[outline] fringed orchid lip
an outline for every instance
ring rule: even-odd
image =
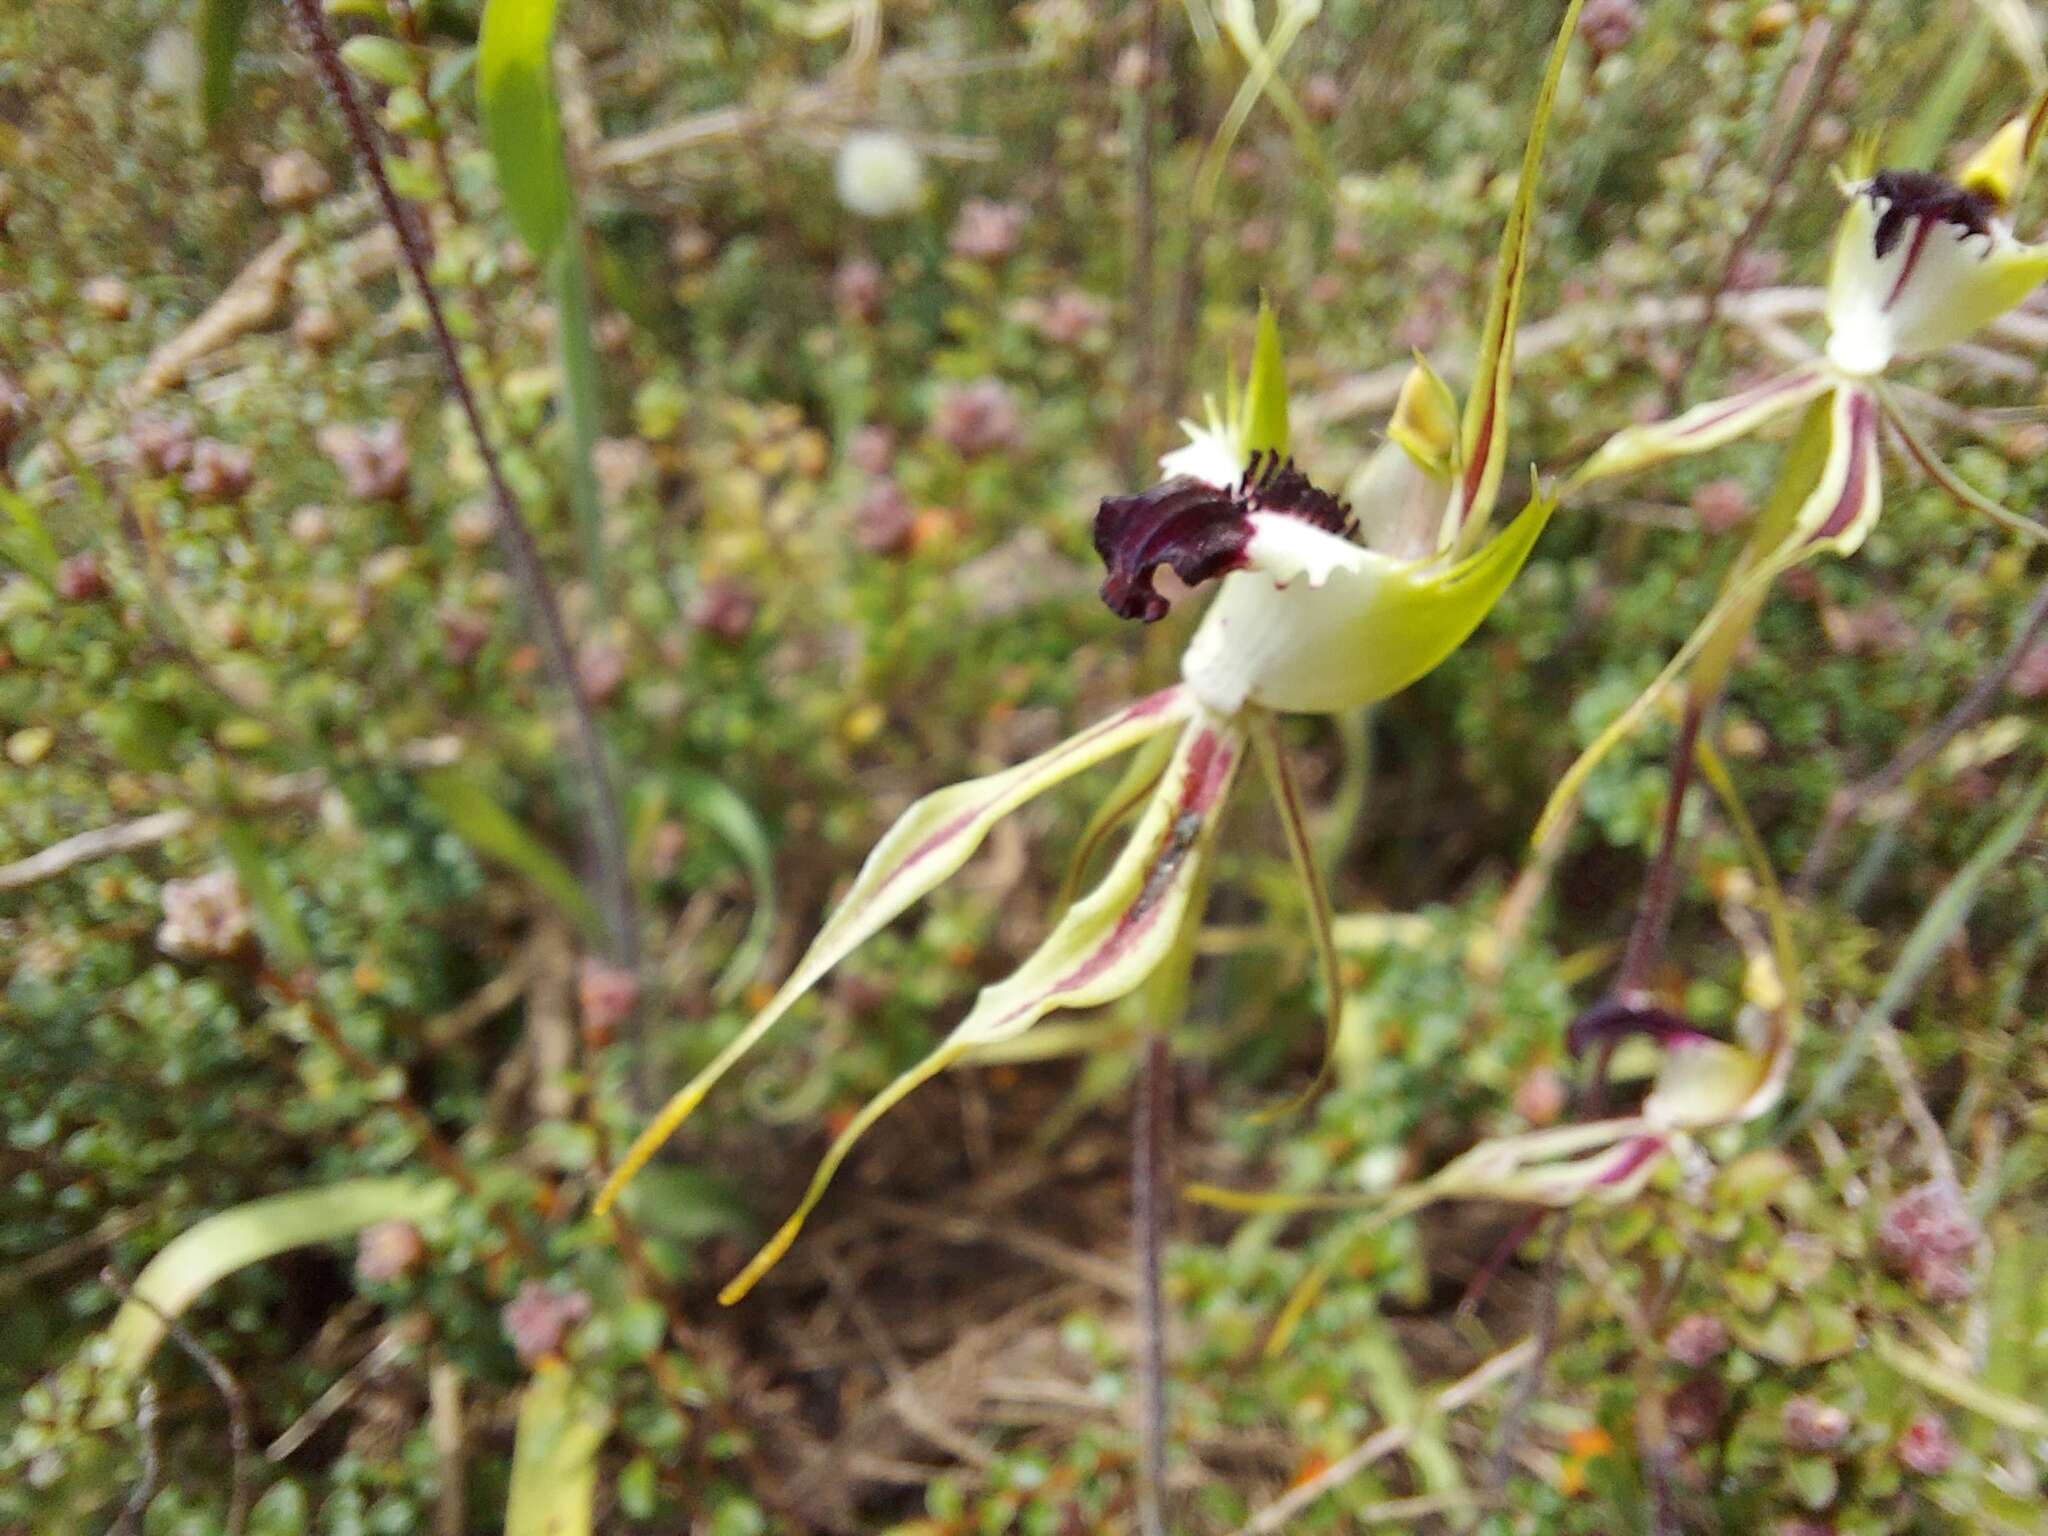
[[[1997,207],[1986,195],[1965,189],[1936,174],[1916,171],[1884,170],[1871,176],[1864,193],[1882,208],[1873,236],[1873,253],[1880,261],[1890,254],[1911,224],[1919,224],[1915,239],[1924,242],[1933,225],[1945,222],[1969,234],[1989,239]]]
[[[1175,475],[1142,493],[1102,500],[1095,523],[1093,542],[1108,571],[1100,589],[1103,600],[1119,617],[1152,623],[1165,616],[1171,606],[1155,585],[1156,570],[1163,564],[1193,587],[1248,565],[1255,515],[1272,514],[1294,518],[1325,532],[1347,537],[1352,529],[1349,505],[1313,484],[1290,459],[1271,451],[1255,453],[1236,484],[1222,487],[1191,475]]]
[[[1576,1057],[1584,1054],[1591,1048],[1613,1046],[1632,1036],[1641,1036],[1663,1045],[1710,1038],[1680,1014],[1655,1005],[1639,1005],[1611,999],[1594,1006],[1574,1020],[1567,1033],[1566,1047]]]

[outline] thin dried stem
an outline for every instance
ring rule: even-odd
[[[232,1462],[229,1506],[224,1527],[225,1536],[242,1536],[247,1521],[251,1491],[249,1472],[252,1441],[247,1396],[233,1372],[178,1319],[163,1312],[151,1299],[138,1295],[124,1277],[110,1266],[102,1269],[100,1278],[126,1302],[137,1302],[157,1317],[175,1344],[201,1368],[223,1400],[229,1413]],[[146,1480],[154,1468],[154,1447],[145,1431]],[[124,1524],[141,1513],[133,1499],[123,1513]]]
[[[141,1473],[125,1504],[109,1530],[109,1536],[131,1536],[140,1529],[142,1517],[161,1486],[161,1471],[156,1429],[158,1406],[154,1382],[144,1381],[138,1390],[136,1424],[142,1459]]]
[[[1233,1536],[1266,1536],[1291,1528],[1291,1523],[1319,1498],[1348,1482],[1374,1463],[1405,1448],[1423,1424],[1475,1402],[1502,1381],[1524,1368],[1536,1354],[1537,1340],[1529,1336],[1493,1356],[1430,1399],[1411,1419],[1382,1429],[1314,1475],[1298,1483],[1281,1498],[1257,1513]]]
[[[615,962],[630,968],[637,966],[638,940],[617,799],[597,721],[578,683],[574,657],[554,592],[531,531],[520,512],[479,407],[430,274],[426,238],[418,220],[399,199],[387,176],[378,138],[343,65],[320,0],[290,0],[313,60],[342,118],[356,156],[397,239],[404,262],[424,306],[446,379],[475,441],[488,481],[501,555],[521,591],[549,670],[566,704],[581,777],[591,848]]]

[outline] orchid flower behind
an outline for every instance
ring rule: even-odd
[[[1536,831],[1539,843],[1549,834],[1600,758],[1637,725],[1662,691],[1703,654],[1727,648],[1714,637],[1744,627],[1772,580],[1791,566],[1822,553],[1851,554],[1861,545],[1881,513],[1880,425],[1890,424],[1909,458],[1957,502],[2032,540],[2048,540],[2048,529],[2002,508],[1953,474],[1910,425],[1883,377],[1896,361],[1954,345],[2021,302],[2048,277],[2048,245],[2016,240],[2008,216],[2048,122],[2048,95],[2029,112],[2006,123],[1965,166],[1957,182],[1919,171],[1884,170],[1844,185],[1848,201],[1834,249],[1825,307],[1829,333],[1822,357],[1733,396],[1698,405],[1667,421],[1629,427],[1611,437],[1575,475],[1575,486],[1721,447],[1803,407],[1807,414],[1781,480],[1797,493],[1763,518],[1737,575],[1665,671],[1578,760],[1559,783]]]
[[[937,1047],[863,1106],[829,1147],[796,1210],[720,1296],[735,1302],[786,1252],[857,1140],[911,1091],[939,1073],[1019,1036],[1053,1011],[1099,1007],[1132,993],[1177,952],[1198,911],[1221,814],[1248,748],[1258,754],[1301,878],[1332,1006],[1339,998],[1327,902],[1272,714],[1346,711],[1396,693],[1434,668],[1472,633],[1520,570],[1555,506],[1539,493],[1507,529],[1481,544],[1503,472],[1513,341],[1543,139],[1580,0],[1571,0],[1544,80],[1495,277],[1474,390],[1460,425],[1446,389],[1420,366],[1390,434],[1416,467],[1390,483],[1429,505],[1432,533],[1421,550],[1379,548],[1355,539],[1397,520],[1378,489],[1359,513],[1311,483],[1290,458],[1284,363],[1272,314],[1262,308],[1249,380],[1162,462],[1168,478],[1151,490],[1102,502],[1094,537],[1108,569],[1101,594],[1120,616],[1154,621],[1169,605],[1153,584],[1160,564],[1198,585],[1221,577],[1221,588],[1182,660],[1183,683],[1144,698],[1025,763],[926,795],[883,836],[780,992],[643,1130],[597,1197],[602,1213],[731,1068],[838,962],[964,865],[998,820],[1085,769],[1175,732],[1172,747],[1120,852],[1096,888],[1061,914],[1039,947],[1008,977],[987,987]],[[1097,825],[1111,825],[1135,797],[1118,790]]]

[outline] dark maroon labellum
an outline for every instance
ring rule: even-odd
[[[1938,175],[1926,172],[1885,170],[1873,175],[1867,189],[1874,200],[1888,204],[1880,215],[1874,235],[1874,252],[1881,261],[1898,243],[1910,223],[1924,219],[1950,223],[1974,235],[1988,235],[1996,204],[1982,195],[1962,188]]]
[[[1583,1012],[1568,1028],[1566,1042],[1568,1050],[1575,1056],[1582,1055],[1590,1048],[1616,1045],[1632,1036],[1646,1036],[1661,1045],[1709,1038],[1681,1015],[1657,1006],[1626,1003],[1615,999],[1608,999]]]
[[[1136,495],[1103,499],[1095,523],[1093,542],[1108,571],[1100,589],[1103,600],[1119,617],[1151,623],[1165,616],[1171,605],[1155,588],[1155,571],[1163,564],[1192,587],[1242,567],[1251,534],[1250,515],[1262,512],[1295,516],[1334,534],[1350,532],[1349,507],[1337,497],[1316,487],[1287,459],[1264,451],[1256,454],[1236,487],[1222,488],[1189,476],[1176,476]]]

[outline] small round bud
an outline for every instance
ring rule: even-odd
[[[1681,1319],[1667,1334],[1664,1345],[1667,1356],[1677,1364],[1696,1369],[1704,1366],[1725,1352],[1730,1343],[1728,1331],[1720,1319],[1706,1313],[1696,1313]]]
[[[1839,1447],[1847,1437],[1850,1427],[1848,1415],[1837,1407],[1811,1395],[1799,1395],[1787,1401],[1782,1412],[1782,1429],[1787,1444],[1796,1451],[1814,1453],[1827,1452]]]
[[[964,203],[949,236],[949,249],[953,255],[967,259],[991,262],[1004,258],[1016,250],[1028,219],[1028,212],[1022,205],[976,198]]]
[[[1936,1178],[1906,1193],[1888,1205],[1880,1221],[1876,1239],[1880,1256],[1888,1270],[1911,1284],[1926,1300],[1947,1305],[1966,1298],[1973,1289],[1971,1263],[1982,1235],[1952,1182]]]
[[[1739,480],[1724,478],[1705,483],[1695,490],[1691,499],[1691,508],[1703,531],[1715,536],[1725,535],[1750,517],[1752,507],[1747,491]]]
[[[1040,335],[1051,344],[1065,348],[1077,347],[1090,333],[1105,327],[1109,319],[1109,307],[1105,301],[1080,289],[1069,287],[1056,292],[1036,317],[1035,324]]]
[[[543,1358],[557,1354],[569,1330],[590,1315],[592,1306],[589,1296],[580,1290],[558,1291],[537,1281],[527,1280],[514,1298],[501,1311],[501,1324],[522,1364],[531,1367]]]
[[[1513,1101],[1516,1112],[1532,1126],[1542,1127],[1555,1123],[1565,1108],[1567,1099],[1566,1086],[1562,1077],[1553,1066],[1539,1064],[1526,1072],[1516,1086]]]
[[[878,476],[888,473],[893,461],[896,447],[894,433],[886,426],[871,424],[860,428],[852,435],[848,447],[848,457],[855,466],[869,475]]]
[[[1901,1434],[1896,1447],[1897,1458],[1905,1469],[1919,1476],[1935,1477],[1947,1472],[1957,1459],[1958,1447],[1944,1420],[1931,1413],[1922,1413],[1911,1420]]]
[[[1718,1427],[1727,1404],[1727,1391],[1716,1376],[1702,1374],[1687,1380],[1668,1395],[1664,1405],[1667,1426],[1674,1437],[1684,1444],[1699,1444],[1711,1438]]]
[[[116,322],[126,320],[132,311],[132,295],[127,285],[119,277],[103,276],[87,281],[79,293],[88,308],[101,319]]]
[[[302,210],[317,202],[331,189],[331,179],[322,165],[304,149],[292,149],[270,157],[265,163],[262,174],[261,196],[264,203],[273,209]]]
[[[183,477],[182,486],[187,493],[201,501],[225,503],[237,501],[250,489],[254,479],[254,459],[249,450],[211,438],[202,438],[192,447],[190,467]]]
[[[630,1018],[638,1002],[639,983],[633,972],[587,956],[579,965],[577,991],[582,1033],[586,1044],[598,1049],[614,1040],[620,1026]]]
[[[1344,96],[1342,87],[1335,77],[1327,73],[1316,73],[1304,81],[1301,90],[1301,104],[1308,116],[1315,121],[1326,124],[1335,121],[1343,108]]]
[[[752,628],[757,610],[756,600],[744,585],[732,578],[718,578],[706,583],[690,604],[687,617],[692,626],[714,639],[727,644],[737,644],[745,639]]]
[[[109,589],[107,578],[97,556],[90,552],[83,552],[60,560],[54,575],[54,587],[58,598],[68,602],[89,602],[104,596]]]
[[[986,378],[967,385],[951,387],[941,395],[933,411],[931,426],[933,434],[963,457],[971,459],[1016,446],[1021,438],[1021,413],[1014,394],[1000,380]]]
[[[1642,25],[1641,0],[1586,0],[1578,21],[1579,34],[1596,56],[1603,57],[1620,51],[1632,40]]]
[[[911,546],[915,529],[915,516],[908,498],[894,480],[882,479],[874,483],[856,506],[854,512],[855,539],[864,552],[881,556],[896,556],[907,552]]]
[[[359,1279],[368,1283],[385,1283],[398,1279],[416,1267],[425,1256],[425,1244],[416,1227],[404,1220],[388,1220],[372,1224],[359,1235],[355,1269]]]
[[[866,257],[854,257],[843,261],[835,271],[832,286],[835,303],[848,317],[870,324],[879,319],[886,290],[884,275],[876,263]]]
[[[593,704],[601,705],[610,701],[616,694],[626,675],[627,663],[625,651],[619,646],[606,640],[587,641],[580,649],[576,661],[578,684],[586,699]]]

